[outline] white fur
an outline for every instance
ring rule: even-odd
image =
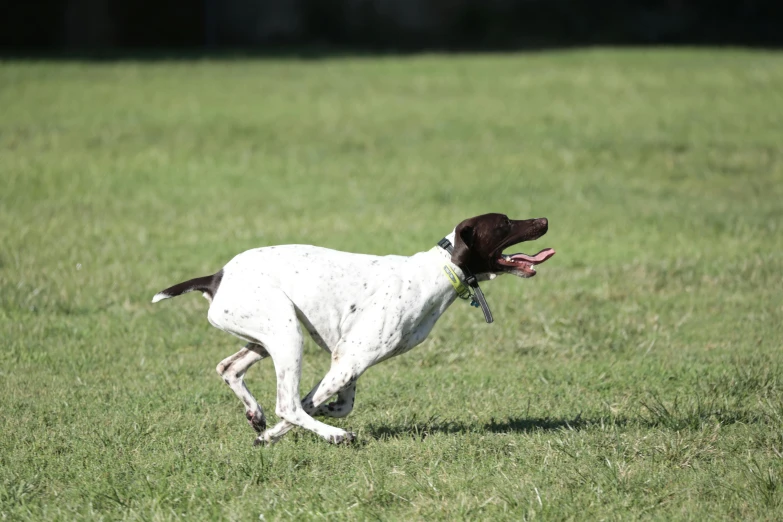
[[[250,250],[235,257],[223,269],[223,277],[207,314],[211,324],[248,342],[247,346],[218,365],[217,371],[245,405],[248,420],[260,434],[256,442],[274,443],[294,426],[305,427],[331,442],[351,441],[353,434],[315,420],[312,416],[343,417],[353,409],[356,379],[368,368],[386,359],[410,350],[425,339],[438,319],[457,296],[442,268],[446,263],[463,279],[462,269],[450,262],[450,255],[439,247],[410,256],[374,256],[341,252],[308,245],[285,245]],[[249,367],[268,355],[272,357],[277,377],[277,415],[283,420],[275,426],[262,432],[266,425],[263,410],[243,383],[243,376]],[[303,335],[300,322],[318,345],[331,353],[331,369],[301,402],[298,393],[301,370]],[[330,404],[325,402],[336,394],[338,399]]]

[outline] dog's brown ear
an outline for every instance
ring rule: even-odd
[[[452,262],[461,268],[466,268],[470,258],[470,249],[473,244],[474,234],[474,230],[472,226],[467,225],[458,229],[455,234],[455,244],[451,259]]]

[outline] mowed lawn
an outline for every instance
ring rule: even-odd
[[[630,49],[498,55],[334,58],[314,60],[11,61],[0,65],[0,518],[11,520],[284,520],[499,520],[691,519],[781,520],[783,503],[783,54],[730,50],[636,50]],[[273,448],[256,448],[240,402],[216,374],[215,365],[243,344],[206,322],[207,302],[195,293],[152,306],[151,295],[171,284],[216,271],[238,252],[267,244],[304,243],[373,254],[409,254],[430,248],[465,217],[491,211],[550,219],[550,232],[522,251],[558,250],[530,281],[506,277],[483,285],[497,322],[486,326],[480,311],[457,301],[419,348],[371,369],[359,380],[355,412],[333,424],[358,432],[355,445],[332,447],[309,432],[294,430]],[[266,359],[248,372],[247,383],[274,422],[275,381],[271,361]],[[328,370],[329,357],[308,339],[301,385],[305,393]]]

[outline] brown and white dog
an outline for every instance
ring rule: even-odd
[[[296,425],[308,429],[332,443],[351,442],[356,435],[315,420],[313,416],[344,417],[353,409],[357,379],[372,365],[407,351],[424,341],[440,316],[456,299],[466,274],[474,274],[481,281],[507,273],[526,278],[535,275],[535,267],[556,253],[548,248],[533,256],[501,253],[504,249],[521,242],[538,239],[548,231],[547,219],[511,220],[501,214],[486,214],[462,221],[446,238],[454,246],[451,255],[441,245],[412,256],[376,256],[343,252],[307,245],[271,246],[250,250],[236,256],[216,274],[180,283],[156,294],[152,303],[197,289],[210,301],[208,320],[214,326],[247,341],[247,346],[218,364],[217,372],[244,403],[249,424],[259,433],[255,443],[274,443]],[[244,383],[243,376],[250,366],[270,355],[277,375],[276,414],[283,420],[268,430],[263,410]],[[331,353],[331,369],[301,402],[299,391],[303,346],[303,335],[300,322],[318,345]],[[451,282],[449,272],[461,281]],[[336,401],[325,402],[336,394]]]

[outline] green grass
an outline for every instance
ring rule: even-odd
[[[0,518],[16,520],[320,519],[703,519],[780,520],[783,503],[783,55],[727,50],[593,50],[510,55],[347,58],[316,61],[4,62],[0,71]],[[369,370],[359,382],[356,411],[335,424],[358,432],[358,444],[337,448],[297,429],[273,448],[254,448],[241,404],[213,371],[216,364],[242,344],[206,323],[206,301],[193,294],[152,306],[150,296],[170,284],[214,271],[242,250],[267,244],[310,243],[351,251],[405,254],[429,248],[461,219],[488,211],[550,219],[550,233],[527,251],[550,246],[558,251],[533,280],[503,279],[483,285],[497,322],[488,327],[477,310],[456,302],[420,348]],[[266,360],[248,372],[248,384],[275,421],[273,366]],[[307,341],[302,390],[310,388],[328,368],[328,356]]]

